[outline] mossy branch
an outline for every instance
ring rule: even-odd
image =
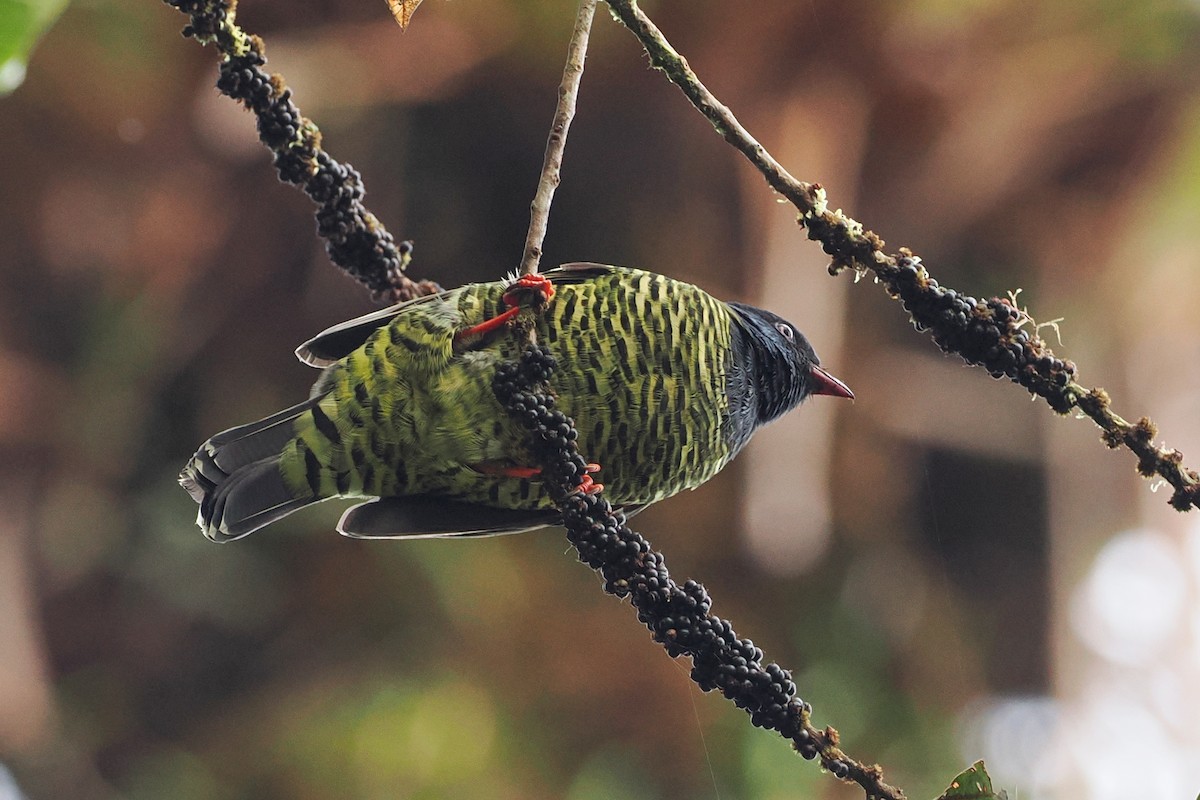
[[[1108,393],[1098,388],[1089,389],[1078,382],[1076,364],[1057,358],[1029,315],[1007,298],[978,299],[939,285],[931,276],[919,257],[903,247],[895,255],[884,252],[884,240],[839,210],[830,211],[823,187],[795,179],[746,131],[733,114],[705,86],[634,0],[606,0],[614,17],[638,38],[653,64],[684,92],[689,101],[710,121],[717,132],[744,155],[773,188],[798,209],[798,221],[831,257],[830,273],[835,275],[846,269],[872,273],[894,299],[901,301],[918,330],[928,331],[943,351],[956,354],[972,365],[984,367],[993,377],[1010,379],[1063,415],[1077,408],[1102,428],[1102,441],[1110,448],[1126,447],[1138,457],[1137,471],[1146,478],[1158,476],[1175,488],[1169,503],[1180,512],[1200,507],[1200,474],[1184,465],[1182,452],[1155,445],[1156,427],[1146,416],[1131,424],[1112,411]]]

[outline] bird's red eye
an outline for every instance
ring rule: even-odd
[[[776,324],[776,328],[787,340],[792,341],[794,340],[794,332],[791,326],[786,323],[781,322]]]

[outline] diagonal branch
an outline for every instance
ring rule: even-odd
[[[1138,457],[1137,471],[1146,478],[1159,476],[1176,489],[1168,502],[1180,512],[1200,507],[1200,474],[1184,465],[1182,452],[1155,445],[1156,426],[1146,416],[1131,424],[1112,411],[1109,394],[1101,388],[1088,389],[1077,381],[1076,364],[1058,358],[1038,333],[1038,325],[1009,298],[978,299],[940,285],[927,271],[919,257],[903,247],[895,254],[884,253],[884,240],[838,210],[830,212],[823,187],[795,179],[744,129],[731,112],[700,81],[684,59],[633,0],[606,0],[614,16],[640,40],[654,66],[664,72],[721,134],[763,174],[769,184],[799,210],[798,221],[831,257],[830,274],[849,268],[861,274],[870,270],[893,298],[901,301],[918,330],[928,331],[942,351],[957,354],[970,364],[983,367],[995,378],[1005,377],[1045,400],[1054,411],[1064,415],[1077,407],[1102,429],[1102,441],[1110,448],[1126,447]]]
[[[217,88],[224,94],[236,100],[256,116],[260,141],[274,153],[274,162],[281,180],[301,187],[318,206],[316,216],[319,232],[331,261],[370,290],[375,298],[393,302],[442,290],[432,280],[413,281],[404,273],[412,257],[412,242],[397,243],[381,223],[362,203],[365,192],[360,174],[352,166],[337,161],[321,148],[321,134],[315,123],[300,114],[281,75],[266,73],[265,45],[259,37],[245,33],[235,22],[236,4],[233,0],[164,0],[191,18],[182,34],[205,44],[213,44],[222,55]]]
[[[641,621],[672,658],[687,656],[692,660],[691,678],[704,692],[717,690],[751,716],[752,725],[779,732],[804,759],[819,759],[822,766],[838,778],[856,782],[866,790],[868,800],[903,800],[904,792],[883,782],[883,769],[856,761],[840,749],[838,732],[832,727],[818,729],[811,723],[812,706],[799,697],[790,671],[773,662],[765,662],[764,652],[749,639],[740,638],[729,621],[712,614],[713,599],[701,584],[690,579],[681,586],[668,573],[665,556],[628,525],[625,514],[615,509],[590,485],[587,466],[576,445],[578,434],[571,419],[555,407],[555,399],[547,382],[557,367],[554,357],[542,346],[530,343],[517,361],[499,365],[492,385],[501,404],[526,428],[545,488],[561,513],[568,537],[579,559],[602,575],[605,593],[630,600]]]
[[[531,207],[531,219],[519,272],[523,274],[537,273],[542,251],[542,244],[546,234],[551,203],[556,189],[560,182],[562,159],[571,122],[574,116],[579,86],[583,72],[590,31],[595,11],[597,0],[581,0],[559,90],[559,99],[547,144],[541,176]]]

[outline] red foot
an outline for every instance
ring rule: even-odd
[[[532,291],[540,296],[539,301],[544,303],[553,298],[555,291],[552,283],[540,273],[521,275],[506,291],[502,298],[508,306],[522,306],[522,296]]]
[[[538,477],[541,473],[541,469],[532,467],[517,467],[509,467],[502,471],[503,476],[524,479],[530,479]]]
[[[539,273],[522,275],[505,292],[502,299],[510,308],[498,315],[479,324],[465,328],[455,335],[455,340],[459,341],[464,338],[484,335],[498,330],[519,313],[523,304],[522,296],[532,292],[539,295],[536,302],[546,303],[554,296],[555,291],[551,282]]]
[[[486,462],[472,466],[476,471],[484,474],[505,477],[523,479],[531,479],[537,477],[541,474],[541,470],[533,467],[515,466],[503,466],[493,463]]]
[[[600,467],[598,464],[590,463],[586,465],[586,471],[577,489],[579,493],[590,495],[596,494],[602,491],[604,487],[603,484],[597,483],[592,479],[591,474],[599,471]]]

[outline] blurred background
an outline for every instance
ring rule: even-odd
[[[717,696],[702,695],[554,531],[475,542],[361,542],[336,536],[334,504],[318,506],[228,547],[204,541],[175,475],[211,433],[296,403],[316,377],[290,351],[319,329],[371,309],[366,293],[327,263],[305,196],[278,183],[249,116],[215,92],[216,53],[178,35],[186,19],[156,0],[75,0],[32,55],[25,82],[0,104],[0,798],[746,798],[858,798]],[[721,615],[792,670],[818,725],[834,724],[850,754],[876,762],[914,798],[935,797],[961,767],[982,756],[998,783],[1020,798],[1193,798],[1200,788],[1200,514],[1175,514],[1124,453],[1106,451],[1092,422],[1058,417],[1017,389],[941,355],[876,285],[826,275],[824,258],[762,181],[659,74],[601,6],[543,264],[581,259],[644,266],[780,312],[807,332],[828,368],[855,388],[854,404],[820,398],[762,432],[744,455],[709,484],[639,515],[637,527],[668,555],[674,576],[704,581]],[[1154,417],[1166,442],[1200,465],[1200,96],[1200,5],[1184,0],[761,1],[663,0],[644,5],[709,86],[796,176],[827,186],[832,204],[922,256],[940,281],[981,298],[1015,291],[1039,320],[1062,317],[1060,356],[1077,360],[1084,384],[1108,387],[1121,414]],[[429,0],[402,35],[383,0],[243,0],[238,20],[259,35],[332,154],[364,172],[370,209],[417,250],[411,274],[450,285],[497,278],[518,263],[575,4],[526,0]]]

